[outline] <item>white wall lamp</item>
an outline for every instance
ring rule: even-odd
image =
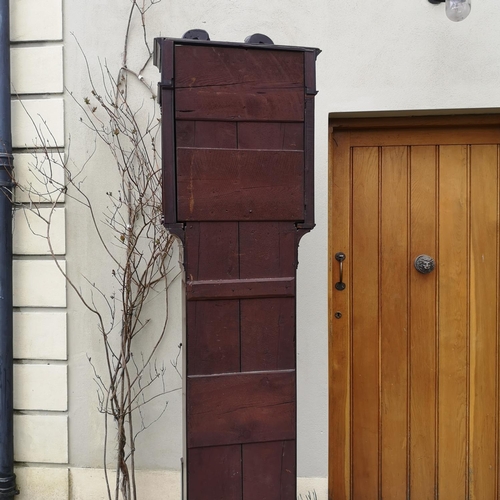
[[[446,6],[445,7],[447,17],[452,21],[456,22],[464,20],[470,13],[471,9],[471,0],[427,0],[433,4],[437,4],[445,2]]]

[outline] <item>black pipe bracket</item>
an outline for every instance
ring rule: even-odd
[[[16,482],[16,475],[14,474],[8,475],[0,474],[0,499],[5,498],[10,499],[14,496],[19,494],[19,490],[17,489]]]

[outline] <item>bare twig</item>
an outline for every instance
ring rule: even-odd
[[[158,111],[150,97],[155,97],[152,85],[143,78],[143,73],[153,58],[147,31],[147,13],[162,0],[131,0],[125,32],[121,61],[117,76],[113,76],[106,62],[99,61],[99,75],[93,75],[90,62],[75,36],[87,70],[91,93],[82,100],[69,93],[82,114],[81,124],[95,136],[89,155],[80,166],[72,160],[69,145],[66,153],[54,146],[58,143],[43,118],[40,125],[31,117],[37,136],[35,161],[32,170],[36,181],[17,187],[29,195],[31,201],[21,207],[37,216],[46,226],[46,232],[39,235],[47,241],[49,252],[70,287],[87,310],[94,315],[104,348],[105,370],[101,374],[92,359],[88,356],[97,388],[98,409],[104,416],[105,441],[102,449],[108,500],[138,500],[135,476],[135,455],[138,436],[161,418],[168,406],[167,395],[181,388],[167,389],[165,367],[156,365],[156,355],[167,330],[168,316],[168,286],[176,276],[172,276],[171,260],[174,240],[162,227],[161,200],[161,161],[157,147],[160,129]],[[51,233],[54,214],[63,200],[65,196],[86,210],[96,239],[111,265],[110,274],[114,292],[108,292],[109,282],[96,282],[83,275],[84,288],[68,274],[56,254]],[[116,188],[105,193],[107,205],[101,212],[92,194],[86,190],[86,167],[93,158],[99,142],[108,148],[118,179]],[[140,27],[140,44],[147,55],[136,69],[129,67],[128,61],[134,22]],[[154,331],[147,313],[149,302],[162,294],[165,298],[162,322]],[[134,107],[129,98],[130,80],[140,83],[146,94],[142,103]],[[116,475],[113,487],[108,467],[109,439],[116,440]],[[145,405],[164,397],[164,404],[153,418],[146,422],[144,411]],[[139,364],[134,357],[134,349],[148,336],[150,349],[141,353]],[[181,375],[178,365],[182,346],[180,344],[177,356],[171,363],[177,374]],[[111,437],[109,416],[114,420],[116,435]],[[56,180],[56,168],[64,174],[64,180]],[[134,415],[138,416],[138,428],[134,427]],[[41,155],[44,159],[41,165],[36,158]]]

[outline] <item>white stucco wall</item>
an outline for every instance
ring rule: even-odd
[[[424,0],[403,1],[399,0],[312,0],[308,2],[273,0],[227,0],[207,1],[164,0],[150,11],[149,35],[180,37],[187,29],[202,28],[209,32],[212,40],[238,41],[255,32],[267,33],[276,44],[315,46],[323,50],[317,61],[316,140],[316,206],[317,228],[302,240],[299,253],[298,290],[298,384],[299,476],[326,477],[328,440],[327,249],[327,129],[329,113],[395,111],[477,109],[500,107],[500,5],[497,0],[472,0],[472,14],[463,23],[452,23],[446,18],[443,5],[435,6]],[[86,354],[100,350],[100,340],[92,329],[93,321],[79,306],[71,292],[68,297],[69,407],[69,461],[74,467],[99,467],[101,463],[102,418],[95,409],[95,392]],[[92,68],[97,68],[97,57],[108,62],[112,69],[121,52],[129,2],[114,0],[90,0],[83,2],[65,1],[65,86],[78,100],[87,95],[89,86],[83,59],[70,33],[74,33],[87,55]],[[167,412],[140,446],[139,465],[148,469],[178,469],[181,453],[181,394],[174,394]],[[110,273],[106,262],[95,259],[95,243],[82,211],[68,199],[66,216],[67,232],[67,264],[71,276],[87,275],[90,279]],[[66,132],[72,135],[71,154],[77,158],[83,158],[92,147],[92,137],[81,127],[76,106],[66,99]],[[170,312],[172,320],[169,339],[160,354],[167,362],[174,357],[181,329],[180,282],[172,288]],[[110,181],[106,158],[100,149],[89,165],[88,186],[94,193],[104,192]],[[160,77],[154,68],[147,75],[154,82]]]

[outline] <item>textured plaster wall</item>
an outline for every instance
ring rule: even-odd
[[[206,1],[165,0],[150,12],[150,36],[180,36],[190,28],[203,28],[209,32],[212,40],[242,41],[248,34],[264,32],[278,44],[316,46],[323,50],[318,60],[316,140],[316,200],[317,228],[301,241],[298,283],[298,308],[299,476],[325,477],[327,473],[328,424],[327,331],[327,131],[329,113],[384,111],[477,109],[500,107],[500,5],[497,0],[474,0],[470,17],[462,23],[452,23],[446,18],[443,5],[435,6],[424,0],[403,1],[331,0],[290,1],[274,0],[228,0]],[[102,436],[101,418],[95,410],[95,391],[85,353],[100,349],[100,342],[91,327],[91,320],[77,305],[75,298],[69,293],[69,370],[70,463],[75,466],[99,466],[101,462],[99,443]],[[129,3],[121,0],[88,0],[84,2],[65,1],[65,86],[80,99],[89,90],[82,58],[70,33],[74,33],[95,69],[97,56],[112,65],[120,53]],[[140,446],[147,445],[147,452],[140,452],[140,466],[146,468],[177,468],[181,452],[181,397],[177,394],[171,398],[169,410]],[[95,259],[95,244],[79,209],[68,201],[67,225],[68,267],[73,277],[84,271],[98,277],[109,272],[109,265]],[[91,138],[79,125],[77,108],[68,101],[66,109],[66,128],[72,136],[71,152],[77,158],[93,148]],[[180,287],[177,281],[171,293],[171,335],[161,354],[167,362],[174,357],[181,327]],[[88,186],[102,192],[111,184],[106,156],[99,149],[89,167]],[[154,69],[147,75],[153,82],[159,78]]]

